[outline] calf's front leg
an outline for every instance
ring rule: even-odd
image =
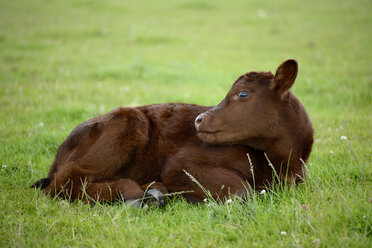
[[[189,201],[195,203],[201,202],[208,197],[202,188],[198,184],[198,183],[205,189],[208,190],[213,198],[224,201],[233,195],[241,196],[244,199],[248,199],[252,194],[250,186],[246,181],[233,171],[222,167],[212,167],[188,164],[189,165],[180,164],[175,166],[169,165],[162,174],[162,179],[165,186],[170,192],[192,191],[182,195]],[[196,183],[193,178],[198,182]]]

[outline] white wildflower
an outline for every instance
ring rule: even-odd
[[[330,151],[330,154],[334,154],[334,151]]]
[[[203,202],[207,202],[207,198],[205,198],[204,197]]]
[[[227,199],[229,200],[226,200],[227,205],[228,204],[232,202],[232,199]]]
[[[264,189],[260,191],[261,196],[262,195],[266,194],[266,190]]]
[[[287,234],[287,232],[286,231],[282,231],[279,233],[283,236],[286,236]]]
[[[7,168],[7,165],[3,164],[5,165],[2,165],[2,168]]]
[[[347,140],[347,137],[345,136],[341,136],[340,139],[343,140]]]
[[[40,122],[39,125],[39,127],[44,127],[44,123],[42,122]]]
[[[321,241],[321,240],[317,238],[318,239],[314,239],[313,243],[318,246],[320,245]]]

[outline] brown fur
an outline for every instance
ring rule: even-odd
[[[72,200],[76,199],[110,201],[122,197],[126,199],[140,199],[147,188],[159,189],[161,192],[194,191],[183,195],[191,202],[201,202],[206,196],[199,187],[185,172],[189,173],[217,198],[225,199],[232,193],[246,198],[250,193],[250,187],[263,188],[272,181],[272,172],[264,153],[268,156],[281,180],[287,183],[294,183],[306,177],[301,159],[307,161],[313,142],[313,131],[311,123],[302,105],[289,90],[295,80],[297,73],[297,61],[287,60],[279,67],[275,76],[269,72],[251,72],[239,77],[223,101],[214,108],[182,103],[170,103],[132,108],[118,108],[105,115],[87,121],[77,126],[59,148],[54,162],[46,179],[42,179],[33,185],[41,186],[45,192],[52,195],[59,194]],[[254,175],[253,179],[247,153],[252,161]],[[248,97],[238,97],[241,90],[248,93]]]

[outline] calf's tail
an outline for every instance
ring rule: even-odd
[[[53,178],[43,178],[39,180],[30,186],[32,188],[36,188],[45,189],[50,183],[52,179]]]

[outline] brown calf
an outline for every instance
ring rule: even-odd
[[[206,197],[204,192],[186,173],[190,174],[216,198],[225,199],[232,193],[246,198],[250,193],[250,186],[260,189],[270,184],[274,167],[281,180],[286,183],[294,183],[305,178],[305,171],[301,160],[306,161],[310,154],[313,141],[313,128],[304,107],[289,90],[296,78],[298,68],[296,60],[287,60],[280,65],[274,77],[270,72],[250,72],[239,77],[221,103],[214,108],[182,103],[170,103],[129,108],[118,108],[105,115],[87,121],[77,126],[59,148],[54,162],[50,169],[48,177],[40,180],[33,185],[52,195],[58,194],[71,200],[82,199],[87,201],[96,200],[110,202],[116,199],[122,199],[126,202],[135,202],[145,196],[150,196],[164,204],[163,194],[168,192],[189,191],[183,195],[191,202],[200,202]],[[268,164],[268,160],[273,164],[272,168]],[[251,160],[250,164],[247,153]]]

